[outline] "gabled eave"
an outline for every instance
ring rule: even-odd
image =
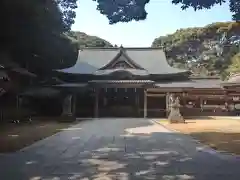
[[[131,68],[138,69],[143,69],[141,70],[145,69],[142,67],[134,61],[127,55],[126,51],[123,50],[123,48],[121,48],[115,57],[107,64],[98,70],[103,70],[108,69],[115,65],[118,61],[118,59],[122,56],[126,58],[124,59],[128,60],[124,62],[127,63]]]

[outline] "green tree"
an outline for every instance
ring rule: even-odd
[[[147,16],[147,13],[145,9],[146,4],[150,2],[150,0],[95,0],[98,4],[97,9],[99,10],[101,14],[105,15],[109,20],[109,23],[112,24],[119,22],[128,22],[134,20],[138,21],[141,20],[145,20]],[[230,10],[233,14],[232,19],[238,21],[240,20],[240,1],[238,0],[171,0],[172,3],[176,5],[180,4],[182,9],[184,10],[191,7],[195,9],[196,10],[205,9],[209,9],[216,5],[221,5],[224,3],[229,2],[229,6]]]
[[[112,47],[112,44],[109,42],[101,38],[94,36],[87,35],[87,34],[82,32],[76,31],[70,31],[68,34],[68,36],[72,38],[72,40],[76,42],[77,43],[79,48],[88,47]]]
[[[228,68],[227,71],[228,73],[232,74],[236,73],[240,73],[240,53],[237,54],[232,58],[231,63]]]
[[[10,59],[15,62],[24,67],[38,68],[43,69],[61,68],[63,67],[72,65],[77,58],[71,58],[76,55],[77,46],[64,34],[71,29],[71,26],[74,22],[75,14],[74,9],[77,7],[76,2],[78,0],[43,0],[39,1],[27,0],[1,0],[0,5],[0,14],[3,19],[0,31],[1,35],[0,36],[1,39],[0,44],[2,52],[7,52],[11,58]]]

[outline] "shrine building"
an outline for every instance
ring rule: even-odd
[[[234,114],[236,110],[235,105],[239,103],[240,88],[240,76],[232,76],[229,81],[222,81],[217,77],[202,77],[192,76],[190,71],[175,68],[170,66],[167,61],[164,51],[159,48],[121,48],[84,48],[79,51],[79,55],[75,65],[69,68],[57,71],[57,77],[63,82],[52,86],[55,88],[64,91],[66,95],[65,103],[71,107],[65,107],[64,113],[68,114],[72,114],[77,117],[166,117],[169,112],[169,98],[172,93],[179,98],[181,105],[181,114],[184,116],[205,116],[230,115]]]

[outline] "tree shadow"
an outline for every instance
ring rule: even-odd
[[[201,142],[208,145],[213,149],[225,152],[234,153],[240,155],[240,131],[239,133],[235,133],[217,132],[197,132],[189,134]]]
[[[31,180],[42,179],[60,180],[71,179],[82,180],[95,179],[99,180],[102,179],[106,180],[111,179],[131,180],[138,179],[178,180],[201,179],[228,179],[229,175],[233,175],[237,176],[239,161],[233,163],[229,161],[225,161],[203,150],[205,148],[200,145],[195,143],[193,139],[185,135],[165,131],[160,132],[156,127],[152,127],[148,125],[142,126],[137,126],[131,123],[130,128],[122,130],[115,131],[113,136],[110,128],[104,135],[100,133],[95,134],[84,141],[81,138],[84,134],[80,135],[78,131],[71,133],[67,131],[60,135],[56,143],[49,140],[45,142],[41,148],[36,148],[29,151],[18,153],[18,158],[13,165],[9,158],[5,160],[5,167],[12,167],[11,174],[9,169],[8,179],[27,179]],[[68,143],[63,147],[58,143]],[[90,131],[83,128],[81,131]],[[78,135],[80,138],[71,138]],[[63,142],[63,137],[68,138]],[[18,168],[15,168],[17,163]],[[240,177],[238,173],[238,180]],[[201,146],[202,150],[199,150]]]
[[[188,120],[214,120],[215,118],[214,117],[204,116],[186,116],[185,119]]]

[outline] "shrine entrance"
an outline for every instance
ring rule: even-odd
[[[148,80],[97,80],[89,82],[89,86],[93,88],[95,93],[94,117],[147,117],[147,100],[146,89],[153,86],[155,82]]]
[[[103,89],[100,89],[99,96],[99,116],[102,117],[139,117],[141,113],[139,111],[142,107],[142,101],[140,104],[140,97],[143,97],[143,91],[142,89],[132,88],[107,88]]]

